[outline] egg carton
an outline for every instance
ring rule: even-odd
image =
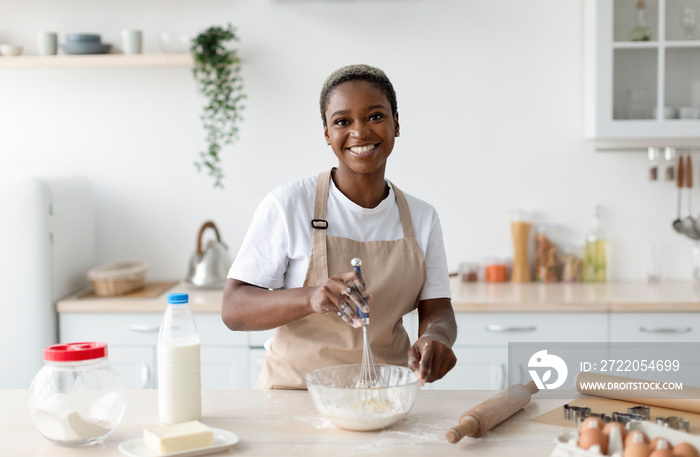
[[[635,420],[627,423],[626,427],[628,431],[641,430],[652,440],[657,437],[663,438],[670,442],[674,446],[681,442],[686,442],[696,447],[700,451],[700,436],[668,428],[649,421],[641,421]],[[565,433],[555,438],[555,447],[549,457],[599,457],[603,455],[600,448],[597,444],[586,450],[579,448],[577,444],[578,436],[578,431]],[[622,457],[623,442],[619,430],[613,428],[611,431],[608,444],[608,453],[604,455],[612,457]]]

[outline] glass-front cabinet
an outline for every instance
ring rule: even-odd
[[[585,0],[584,90],[584,133],[586,137],[598,139],[700,139],[700,0]]]

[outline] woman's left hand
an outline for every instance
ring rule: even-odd
[[[451,347],[424,335],[417,340],[410,349],[408,353],[408,366],[417,376],[421,385],[423,385],[427,382],[433,382],[441,378],[446,374],[455,366],[457,359]]]
[[[453,309],[449,298],[440,298],[438,299],[421,300],[418,307],[419,319],[419,337],[408,352],[408,367],[414,371],[421,385],[440,379],[454,367],[457,359],[451,347],[456,338],[457,328]]]

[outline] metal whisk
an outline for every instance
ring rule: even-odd
[[[367,327],[370,323],[369,314],[363,312],[358,305],[357,313],[363,322],[362,330],[363,334],[363,352],[360,372],[360,376],[356,385],[357,388],[375,388],[384,386],[383,378],[374,358],[370,345],[367,331]],[[351,264],[354,270],[361,274],[360,267],[362,263],[359,258],[353,258]]]

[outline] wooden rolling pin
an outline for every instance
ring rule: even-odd
[[[456,443],[464,436],[479,437],[517,412],[529,403],[532,395],[539,391],[533,380],[524,385],[515,384],[466,412],[460,417],[458,425],[446,431],[446,437],[449,442]]]
[[[644,391],[625,389],[612,389],[608,387],[611,383],[628,383],[632,382],[641,383],[648,383],[653,381],[588,372],[582,372],[577,376],[576,383],[577,389],[580,393],[612,399],[621,400],[643,405],[656,406],[671,409],[696,413],[700,414],[700,388],[684,385],[681,390],[654,391],[653,398],[644,398]],[[600,387],[594,387],[598,382]]]

